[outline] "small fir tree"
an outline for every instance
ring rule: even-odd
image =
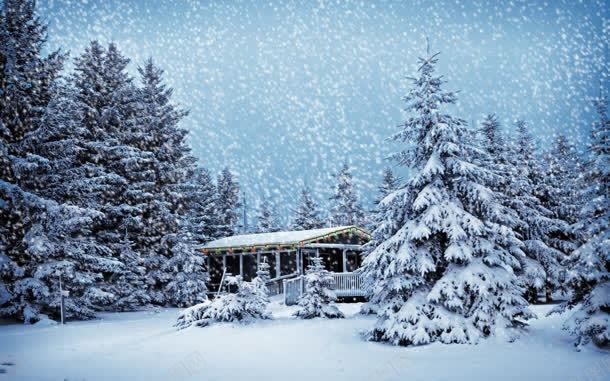
[[[204,327],[217,322],[229,322],[250,323],[256,320],[265,319],[271,319],[271,315],[267,309],[267,302],[261,298],[260,288],[253,282],[244,282],[240,275],[233,277],[227,277],[227,287],[236,287],[237,293],[226,293],[219,296],[213,300],[204,302],[188,308],[184,310],[179,314],[175,327],[182,329],[192,326]]]
[[[335,305],[336,296],[333,290],[334,282],[332,275],[325,269],[321,258],[317,257],[313,257],[304,278],[305,286],[305,290],[298,300],[299,309],[295,312],[294,316],[303,319],[310,319],[315,317],[334,318],[344,318],[343,314]]]

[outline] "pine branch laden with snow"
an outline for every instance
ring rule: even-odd
[[[513,339],[524,320],[531,316],[514,272],[520,269],[520,259],[523,255],[521,243],[501,216],[507,214],[500,197],[493,189],[499,177],[488,161],[464,121],[443,112],[443,108],[456,102],[456,94],[442,90],[443,79],[433,74],[438,58],[436,54],[420,61],[419,76],[413,80],[413,87],[405,98],[410,116],[394,139],[408,144],[408,148],[393,156],[400,164],[410,167],[413,174],[406,184],[390,194],[380,204],[380,213],[364,265],[365,284],[372,302],[377,305],[379,317],[375,326],[366,334],[369,340],[388,342],[395,345],[420,345],[434,342],[453,343],[476,343],[479,339],[494,335]]]
[[[332,289],[334,285],[334,281],[332,275],[325,269],[321,258],[314,257],[304,277],[305,287],[304,293],[299,298],[298,303],[299,309],[294,314],[295,317],[303,319],[309,319],[317,317],[330,318],[344,318],[343,313],[338,309],[334,303],[337,297]]]
[[[592,128],[592,143],[589,149],[589,159],[587,177],[588,186],[584,191],[587,201],[575,226],[584,238],[584,243],[571,254],[567,261],[568,274],[566,278],[572,291],[572,297],[568,302],[561,305],[552,312],[563,312],[569,309],[574,310],[565,323],[564,328],[572,333],[576,338],[575,345],[578,350],[591,342],[601,347],[610,347],[610,182],[610,120],[607,113],[608,98],[601,98],[595,102],[598,118]]]
[[[100,212],[56,203],[23,191],[17,186],[0,181],[0,196],[11,201],[9,207],[21,211],[24,223],[27,228],[22,244],[25,248],[24,254],[20,259],[23,266],[14,268],[13,279],[6,288],[10,297],[0,307],[0,316],[15,317],[27,323],[33,323],[47,316],[59,317],[60,292],[59,287],[59,276],[61,275],[63,289],[71,293],[66,300],[66,318],[81,319],[94,318],[95,311],[112,302],[114,295],[103,290],[99,286],[103,272],[119,271],[123,265],[110,257],[107,248],[98,244],[88,236],[87,228],[103,216]]]
[[[227,277],[227,285],[238,288],[236,293],[227,293],[220,295],[211,301],[206,301],[181,311],[174,326],[181,330],[192,326],[203,327],[220,322],[252,323],[253,321],[271,319],[271,315],[267,309],[268,301],[265,288],[261,287],[262,283],[258,281],[252,282],[246,282],[239,276]]]

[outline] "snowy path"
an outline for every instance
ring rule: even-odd
[[[560,329],[561,317],[542,318],[532,324],[530,334],[513,344],[488,342],[475,346],[433,345],[416,348],[398,348],[362,341],[357,331],[370,327],[373,319],[354,314],[360,305],[345,304],[340,306],[349,316],[345,321],[297,321],[289,317],[291,309],[273,305],[275,320],[248,326],[221,325],[204,328],[193,328],[178,332],[171,327],[179,310],[166,308],[159,313],[139,312],[135,313],[105,314],[97,321],[71,323],[63,327],[29,327],[18,325],[0,326],[0,363],[15,363],[0,367],[0,380],[63,380],[74,381],[113,380],[198,380],[202,381],[223,380],[399,380],[403,381],[430,380],[610,380],[610,354],[591,349],[578,353],[573,350],[568,339]],[[549,307],[537,307],[536,311],[541,317]]]

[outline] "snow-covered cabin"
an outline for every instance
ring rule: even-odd
[[[241,275],[247,282],[255,277],[258,263],[265,261],[270,265],[271,279],[270,289],[275,293],[286,292],[285,288],[294,286],[295,282],[302,282],[300,277],[306,270],[311,256],[319,256],[328,270],[336,274],[337,292],[339,296],[362,296],[362,292],[359,288],[359,278],[355,271],[361,266],[362,260],[361,256],[362,246],[370,240],[370,235],[365,229],[355,226],[341,226],[320,229],[239,235],[223,238],[209,242],[202,248],[207,260],[207,265],[210,276],[209,287],[210,291],[218,290],[224,270],[230,275]],[[347,288],[342,293],[341,288]],[[354,289],[351,293],[348,289]]]

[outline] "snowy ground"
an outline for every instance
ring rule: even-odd
[[[228,324],[177,331],[172,328],[178,309],[164,309],[158,313],[146,312],[103,314],[98,321],[74,322],[64,326],[38,326],[6,325],[0,326],[0,374],[0,380],[65,380],[72,381],[113,380],[196,380],[201,381],[224,380],[400,380],[404,381],[429,380],[610,380],[610,353],[590,348],[580,353],[574,351],[568,338],[560,328],[562,317],[542,318],[531,324],[530,334],[513,344],[488,341],[475,346],[437,344],[415,348],[400,348],[362,341],[357,332],[372,325],[372,318],[357,315],[359,304],[342,304],[341,309],[348,315],[348,319],[331,321],[324,320],[302,321],[290,318],[291,308],[284,307],[275,302],[272,307],[276,320],[245,326]],[[550,308],[543,306],[533,308],[541,317]]]

